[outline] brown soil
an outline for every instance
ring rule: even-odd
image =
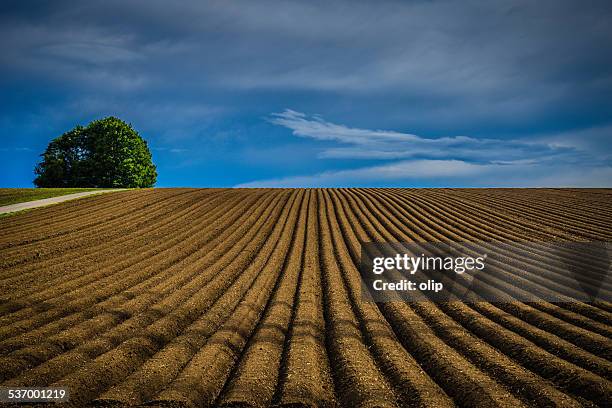
[[[612,190],[550,189],[155,189],[96,196],[0,219],[0,386],[66,386],[72,396],[67,406],[306,407],[609,406],[612,396],[612,303],[432,303],[368,303],[361,300],[360,241],[456,241],[612,240]],[[504,267],[511,273],[505,283],[520,291],[528,285],[544,285],[556,289],[564,287],[556,265],[539,263],[537,249],[530,256]],[[523,280],[512,279],[513,267],[536,271]]]

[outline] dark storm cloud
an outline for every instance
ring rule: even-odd
[[[588,8],[575,1],[506,2],[310,2],[190,1],[177,3],[164,1],[92,1],[88,2],[39,2],[35,8],[31,2],[4,3],[2,14],[3,73],[19,71],[58,80],[76,79],[78,86],[98,87],[109,84],[127,88],[176,86],[249,90],[308,90],[377,95],[377,92],[417,95],[424,98],[446,99],[448,105],[460,107],[465,99],[473,104],[476,115],[498,110],[520,115],[546,110],[552,102],[593,94],[601,96],[612,87],[610,41],[612,37],[609,2],[590,3]]]

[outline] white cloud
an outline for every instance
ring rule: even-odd
[[[322,158],[363,159],[381,159],[385,160],[414,158],[437,159],[459,159],[480,162],[500,162],[522,160],[550,160],[562,157],[567,160],[579,153],[578,146],[562,145],[541,141],[537,142],[522,140],[506,140],[460,136],[433,138],[427,138],[408,133],[383,130],[358,129],[328,122],[319,116],[311,116],[288,109],[283,112],[272,114],[268,121],[274,124],[286,127],[296,136],[323,141],[338,142],[334,146],[326,148],[318,155]]]
[[[317,157],[331,159],[363,159],[396,160],[391,163],[350,169],[330,170],[314,174],[255,181],[238,185],[237,187],[316,187],[394,185],[417,185],[479,187],[491,186],[502,187],[607,187],[612,177],[612,168],[604,153],[599,153],[581,143],[575,142],[575,138],[585,134],[607,134],[608,128],[538,138],[534,140],[516,139],[482,139],[464,136],[427,138],[408,133],[384,130],[359,129],[328,122],[318,115],[309,115],[288,109],[281,113],[272,114],[268,120],[272,123],[290,129],[295,136],[316,140],[331,145],[320,152]],[[322,163],[334,163],[330,160]]]
[[[580,129],[570,130],[552,134],[540,135],[534,135],[533,140],[538,143],[544,143],[554,147],[570,148],[587,152],[604,160],[611,160],[612,158],[610,151],[612,147],[612,125],[605,125]]]
[[[419,160],[417,161],[402,161],[390,164],[353,169],[323,172],[316,174],[255,181],[241,184],[235,186],[249,188],[264,187],[363,187],[376,185],[407,186],[424,183],[430,186],[443,187],[609,187],[612,179],[612,167],[585,168],[568,166],[563,164],[550,166],[524,162],[509,162],[505,164],[477,164],[456,160]]]
[[[310,176],[300,176],[258,181],[241,184],[235,187],[316,187],[354,184],[355,182],[367,184],[373,182],[384,180],[428,179],[439,177],[466,176],[478,174],[483,166],[454,160],[421,160],[417,161],[402,161],[391,164],[354,169],[324,172]]]

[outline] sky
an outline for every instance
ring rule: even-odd
[[[158,169],[157,187],[612,187],[612,1],[583,2],[559,0],[523,1],[200,1],[22,1],[3,0],[0,9],[0,187],[32,187],[33,169],[50,140],[80,124],[111,115],[130,123],[147,141]]]

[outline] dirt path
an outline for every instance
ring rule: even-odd
[[[19,203],[0,207],[0,214],[10,213],[34,208],[46,206],[84,197],[91,195],[117,191],[121,191],[124,189],[110,189],[106,190],[89,191],[71,194],[55,197]]]

